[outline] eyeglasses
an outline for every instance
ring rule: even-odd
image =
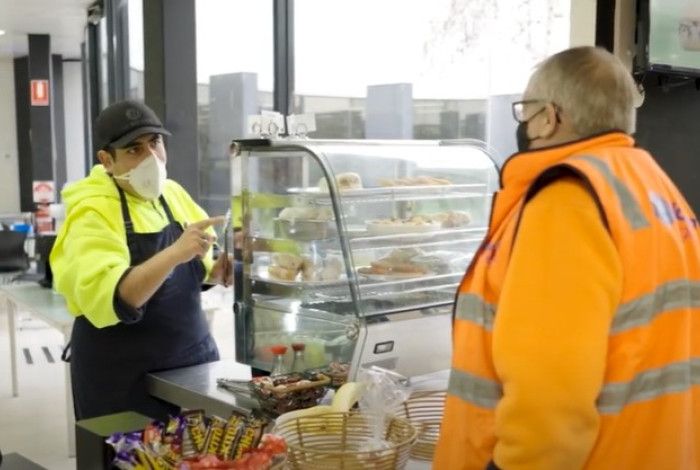
[[[531,99],[527,100],[517,101],[512,103],[512,113],[515,120],[519,123],[524,123],[528,121],[543,111],[546,107],[547,101],[542,99]],[[539,110],[531,114],[526,117],[525,112],[525,107],[528,105],[535,104],[540,103],[545,104]]]

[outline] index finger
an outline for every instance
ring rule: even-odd
[[[202,220],[188,225],[191,227],[194,227],[200,229],[205,229],[213,225],[218,225],[223,223],[226,217],[223,216],[217,216]]]

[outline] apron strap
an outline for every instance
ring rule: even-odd
[[[125,225],[126,233],[130,234],[134,233],[133,225],[127,203],[126,199],[125,194],[122,188],[118,186],[115,181],[115,184],[118,190],[121,204],[122,217]],[[170,209],[162,193],[159,197],[159,200],[166,214],[167,218],[170,224],[175,220]]]
[[[63,362],[70,363],[71,359],[71,342],[70,339],[63,349],[61,355],[61,359]]]
[[[171,224],[174,220],[174,218],[168,204],[167,203],[163,195],[162,194],[159,196],[159,200],[163,208],[166,213],[168,220]]]
[[[117,185],[115,180],[115,184],[118,190],[121,204],[121,210],[126,232],[128,234],[133,234],[134,232],[133,227],[133,223],[130,216],[126,199],[124,192],[121,187]]]

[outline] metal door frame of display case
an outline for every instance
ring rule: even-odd
[[[422,313],[422,326],[428,328],[438,325],[445,330],[446,340],[449,344],[449,325],[453,301],[431,301],[424,305],[407,308],[399,306],[397,311],[365,314],[361,305],[360,277],[355,269],[351,239],[347,229],[343,206],[347,194],[342,195],[336,181],[335,170],[327,160],[322,147],[326,145],[344,145],[356,147],[403,146],[431,148],[462,145],[476,149],[493,165],[493,171],[486,169],[486,182],[471,185],[484,187],[482,196],[491,199],[498,188],[498,168],[483,143],[469,140],[359,140],[337,139],[291,140],[249,139],[232,142],[232,159],[242,158],[240,178],[249,178],[248,158],[256,151],[262,151],[256,158],[265,157],[267,152],[272,157],[278,158],[285,154],[291,154],[296,158],[302,158],[302,174],[308,174],[308,157],[315,161],[328,186],[328,198],[333,211],[339,247],[342,254],[352,308],[346,313],[354,312],[355,335],[346,337],[353,343],[352,369],[356,373],[364,355],[377,354],[376,347],[366,352],[368,339],[372,333],[367,331],[371,326],[374,332],[372,342],[387,335],[387,328],[407,328],[412,325],[402,320],[417,322]],[[245,243],[242,251],[244,270],[249,269],[244,276],[243,296],[238,296],[234,307],[236,330],[236,359],[255,366],[255,344],[253,318],[254,305],[244,305],[244,299],[253,297],[253,254],[257,251],[250,242],[251,234],[244,234]],[[238,208],[232,207],[233,216],[241,218],[251,213],[248,182],[241,179],[240,192],[231,196],[240,197],[239,214],[234,213]],[[488,226],[469,229],[479,238],[478,245],[486,235]],[[486,200],[484,209],[485,213],[491,210],[491,203]],[[391,368],[391,363],[382,364],[382,360],[373,362]],[[387,315],[396,321],[389,327]],[[250,225],[243,222],[243,229],[248,230]],[[481,163],[480,170],[489,167]],[[338,313],[338,318],[348,317]],[[374,188],[362,188],[371,192]],[[465,238],[466,242],[477,242]],[[232,169],[237,166],[232,162]]]

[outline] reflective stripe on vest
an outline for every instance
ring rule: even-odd
[[[596,402],[598,410],[601,414],[613,414],[618,413],[628,404],[640,401],[653,399],[666,394],[685,391],[691,387],[700,385],[700,357],[687,361],[676,363],[657,369],[646,371],[639,374],[631,381],[627,382],[606,384],[603,388]],[[483,408],[495,408],[502,395],[502,388],[500,384],[494,381],[476,376],[453,368],[450,375],[448,386],[448,393],[457,397],[464,401]]]
[[[623,213],[631,227],[636,230],[648,227],[649,223],[631,192],[622,181],[617,178],[606,163],[595,157],[587,156],[581,156],[575,158],[583,160],[596,168],[614,190],[620,202]]]
[[[631,382],[605,384],[597,400],[597,406],[600,414],[613,414],[618,413],[628,404],[639,401],[652,399],[666,394],[685,391],[691,387],[700,385],[700,357],[687,361],[676,363],[660,368],[639,373]]]
[[[612,323],[611,334],[619,333],[632,328],[649,323],[658,315],[671,310],[682,308],[700,308],[700,283],[686,280],[677,280],[660,285],[655,291],[623,304],[618,308]]]
[[[455,309],[455,315],[456,319],[470,321],[480,326],[489,331],[492,331],[496,307],[483,301],[480,296],[470,293],[460,293],[458,296]]]
[[[494,408],[502,396],[502,389],[500,384],[494,381],[476,376],[458,369],[452,368],[448,384],[448,393],[453,395],[467,402],[483,408]]]

